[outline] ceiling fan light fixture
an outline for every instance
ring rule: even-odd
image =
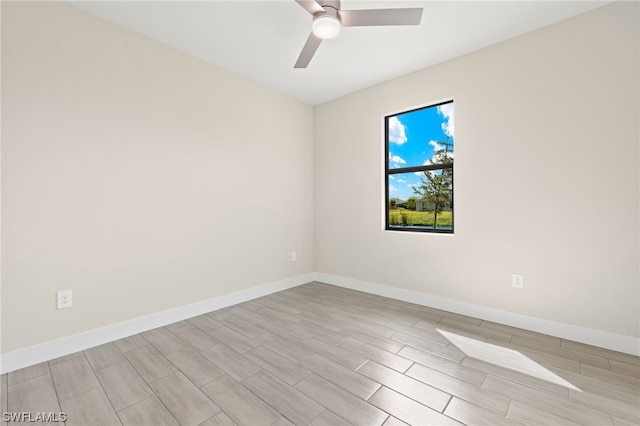
[[[331,39],[337,37],[341,29],[341,25],[339,19],[329,14],[324,14],[313,19],[312,31],[315,36],[321,39]]]

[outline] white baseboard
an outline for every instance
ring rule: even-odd
[[[6,353],[0,355],[0,374],[2,374],[80,351],[183,320],[229,306],[250,300],[310,282],[315,280],[315,273],[309,273],[236,292],[135,319],[111,325],[29,347]]]
[[[640,356],[640,338],[608,332],[575,325],[553,321],[481,306],[440,297],[421,292],[403,289],[329,274],[316,273],[316,280],[321,282],[368,293],[439,309],[540,333],[633,355]]]
[[[566,339],[634,355],[640,356],[640,339],[634,337],[508,312],[440,297],[421,292],[403,289],[324,273],[310,273],[270,283],[154,314],[123,322],[10,352],[0,355],[0,374],[26,367],[103,344],[229,306],[264,296],[314,281],[320,282],[435,308]]]

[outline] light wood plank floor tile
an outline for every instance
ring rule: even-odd
[[[8,388],[8,374],[2,374],[0,377],[0,413],[4,413],[8,412],[7,404]],[[7,426],[4,415],[0,419],[0,425]]]
[[[125,355],[143,379],[148,383],[150,383],[165,377],[177,371],[170,361],[156,349],[150,345],[127,352]]]
[[[503,332],[507,334],[520,336],[535,341],[558,347],[562,344],[560,338],[547,335],[522,329],[510,326],[489,321],[482,321],[481,327]]]
[[[481,326],[457,321],[449,318],[445,318],[437,324],[437,328],[447,331],[458,333],[462,331],[466,332],[478,338],[490,339],[497,342],[509,342],[513,335]]]
[[[389,338],[413,347],[417,349],[437,355],[443,358],[448,359],[454,362],[460,362],[465,358],[465,354],[454,346],[447,346],[441,343],[437,343],[433,341],[424,339],[416,336],[412,334],[408,334],[403,332],[396,332]]]
[[[317,426],[366,425],[448,424],[457,421],[470,425],[535,424],[626,426],[640,424],[640,357],[625,354],[397,300],[314,282],[185,320],[0,376],[0,401],[2,412],[69,412],[68,424],[133,424],[141,426],[164,424],[279,426],[310,424]],[[493,358],[491,364],[466,355],[439,332],[473,338],[466,342],[481,350],[484,343],[505,348],[511,357]],[[539,372],[551,373],[567,382],[559,384],[541,379],[534,368],[528,368],[529,375],[505,368],[507,361],[525,361],[525,356]]]
[[[232,314],[236,317],[241,318],[256,325],[259,325],[271,319],[269,317],[262,315],[259,311],[246,309],[240,305],[236,305],[229,308]]]
[[[225,326],[222,326],[209,332],[208,335],[231,348],[240,353],[244,353],[261,345],[256,340],[245,336]]]
[[[34,416],[39,412],[44,412],[59,413],[61,410],[51,376],[47,374],[8,386],[8,392],[7,411],[15,413],[30,413]],[[55,424],[53,423],[43,423],[46,424]]]
[[[341,331],[353,337],[363,334],[382,339],[387,339],[398,330],[371,322],[367,320],[366,316],[352,314],[351,316],[353,319],[344,325],[340,330]],[[395,353],[396,351],[391,351]]]
[[[573,359],[568,359],[564,357],[520,346],[510,343],[501,343],[498,345],[518,352],[543,366],[557,368],[569,372],[580,373],[581,368],[580,366],[580,362]]]
[[[525,337],[517,336],[513,336],[510,343],[536,350],[541,350],[544,346],[544,351],[554,355],[557,355],[580,362],[607,369],[610,369],[608,359],[602,356],[579,351],[564,347],[563,346],[559,347],[539,342],[535,342]]]
[[[205,315],[219,322],[223,321],[222,320],[227,318],[233,314],[227,308],[223,308],[218,310],[207,313]]]
[[[93,389],[100,388],[100,384],[93,370],[85,357],[76,357],[67,361],[55,364],[51,368],[51,373],[59,401],[73,397]]]
[[[153,395],[152,391],[130,363],[125,358],[125,361],[107,368],[97,371],[97,376],[106,394],[116,411],[120,410],[143,400]]]
[[[189,325],[171,330],[172,333],[192,348],[202,351],[206,350],[216,345],[219,342],[206,333],[195,327],[189,324]]]
[[[609,361],[611,368],[611,370],[619,373],[631,375],[636,377],[640,377],[640,364],[634,364],[610,359]]]
[[[224,376],[201,388],[233,421],[239,425],[269,425],[277,421],[281,417],[275,410],[237,381],[229,376]]]
[[[204,422],[198,426],[238,426],[225,412],[221,412]]]
[[[413,325],[400,324],[391,326],[396,329],[396,333],[389,337],[398,340],[393,337],[393,335],[400,336],[403,334],[419,338],[431,342],[447,346],[450,342],[438,331],[436,327],[426,326],[422,322],[420,327]],[[417,340],[411,340],[417,342]]]
[[[426,424],[449,425],[460,425],[460,423],[446,416],[399,393],[385,387],[381,387],[369,400],[370,403],[397,418],[409,424],[415,425]]]
[[[299,317],[267,306],[268,307],[263,307],[256,311],[258,313],[265,317],[270,319],[275,320],[286,325],[292,325],[302,320]]]
[[[568,388],[509,369],[485,362],[474,358],[468,357],[462,363],[463,366],[476,369],[492,375],[500,377],[546,392],[559,398],[568,399],[569,395]],[[562,378],[573,384],[571,380],[565,376],[570,373],[566,373]]]
[[[351,337],[347,338],[338,345],[350,351],[361,355],[367,358],[400,372],[404,372],[414,363],[411,360],[401,357],[379,348]]]
[[[118,340],[114,342],[118,348],[123,354],[129,351],[135,350],[145,346],[149,346],[151,344],[146,340],[139,334],[137,334]]]
[[[564,348],[569,349],[575,352],[579,352],[595,355],[610,360],[614,360],[638,366],[640,366],[640,358],[632,355],[614,351],[586,344],[563,339],[561,341],[561,347]]]
[[[383,425],[384,426],[408,426],[408,424],[400,420],[395,417],[391,416],[389,416]]]
[[[98,371],[125,361],[126,359],[118,347],[113,343],[108,343],[83,351],[86,357],[94,370]]]
[[[395,309],[391,306],[388,305],[381,309],[374,308],[373,312],[377,315],[385,319],[390,323],[395,323],[399,326],[401,324],[405,325],[410,326],[416,323],[418,319],[413,315],[403,310]],[[369,312],[372,308],[366,308]]]
[[[426,312],[423,310],[424,306],[406,301],[383,298],[382,301],[387,302],[385,309],[394,310],[400,312],[406,312],[410,313],[413,318],[419,318]]]
[[[260,327],[272,334],[281,337],[290,341],[291,342],[296,343],[313,337],[313,334],[302,330],[292,328],[284,324],[274,320],[270,320],[260,324]],[[261,335],[256,340],[260,341]]]
[[[8,384],[12,385],[50,374],[49,366],[47,362],[43,362],[38,364],[15,371],[9,372],[8,375]]]
[[[212,417],[221,411],[219,407],[213,402],[197,387],[181,373],[175,373],[171,375],[150,384],[155,393],[176,419],[180,419],[181,424],[197,425]]]
[[[201,353],[206,357],[232,377],[239,381],[240,381],[259,371],[261,367],[259,367],[248,359],[232,349],[221,343],[217,343],[202,352]]]
[[[560,375],[566,380],[578,388],[582,391],[588,391],[601,396],[626,402],[631,404],[640,405],[640,392],[635,390],[591,377],[562,370],[555,369],[550,367],[549,369],[552,373],[556,373]]]
[[[620,419],[620,418],[614,416],[614,425],[617,426],[638,426],[638,423],[631,422],[624,419]]]
[[[385,412],[371,405],[359,398],[318,376],[311,374],[294,387],[315,401],[334,412],[349,423],[353,425],[373,426],[382,424],[388,416]]]
[[[219,322],[206,315],[201,315],[187,320],[188,323],[196,327],[202,331],[207,333],[220,327],[223,325]]]
[[[261,334],[264,333],[264,329],[253,323],[247,320],[236,315],[232,315],[222,320],[222,324],[230,328],[244,336],[249,338],[254,339]]]
[[[585,376],[593,378],[619,386],[624,387],[636,392],[640,392],[640,380],[637,376],[613,371],[609,369],[604,369],[587,364],[581,364],[581,374]]]
[[[294,424],[301,425],[306,425],[310,423],[319,415],[324,411],[323,407],[294,388],[263,370],[246,379],[241,383],[256,395],[267,403]]]
[[[587,406],[606,413],[611,413],[617,417],[640,424],[640,401],[636,401],[632,403],[603,396],[590,391],[585,391],[579,392],[575,391],[571,391],[570,396],[571,401]]]
[[[526,404],[513,400],[510,406],[507,418],[525,425],[540,426],[576,426],[578,424],[554,415],[545,411],[534,408]]]
[[[8,374],[4,374],[0,375],[0,409],[2,413],[7,412],[7,407],[8,385]]]
[[[167,355],[167,359],[198,387],[200,387],[226,374],[226,373],[210,360],[199,352],[192,348],[187,347],[179,351]]]
[[[81,351],[70,354],[57,358],[48,361],[50,367],[58,363],[67,361],[77,357],[81,357],[86,358],[86,357],[83,351]]]
[[[312,336],[314,336],[335,344],[338,344],[344,340],[348,337],[348,335],[331,329],[320,324],[316,323],[306,320],[302,320],[289,327],[294,330],[299,330],[307,333]]]
[[[322,356],[346,367],[352,370],[356,369],[369,359],[320,338],[312,338],[304,341],[303,344],[309,351]]]
[[[572,402],[565,399],[557,398],[544,392],[504,379],[492,376],[488,376],[483,386],[484,389],[490,390],[507,398],[514,399],[531,406],[551,413],[559,417],[574,421],[584,425],[603,426],[613,424],[612,416],[595,410],[589,407]]]
[[[344,310],[340,307],[335,307],[334,305],[333,309],[326,309],[304,310],[299,316],[303,317],[307,323],[316,324],[322,326],[322,327],[334,332],[338,332],[346,323],[352,322],[354,316],[349,312]],[[323,307],[328,306],[323,303]]]
[[[271,333],[265,333],[256,339],[264,346],[290,360],[297,363],[310,356],[314,353],[313,351],[289,340]]]
[[[409,397],[437,411],[443,411],[451,397],[451,395],[415,379],[383,366],[372,361],[369,361],[357,370],[359,373],[391,389]]]
[[[367,331],[361,331],[360,329],[352,327],[353,323],[348,326],[343,328],[342,331],[350,337],[355,339],[387,351],[391,353],[396,354],[407,345],[398,342],[387,337],[382,337],[374,333],[370,333]],[[391,334],[396,333],[393,330]]]
[[[310,423],[311,426],[350,426],[350,424],[346,421],[334,413],[329,410],[324,410],[319,416]]]
[[[480,386],[486,377],[486,373],[462,365],[438,356],[414,348],[410,346],[406,346],[397,354],[403,357],[420,364],[477,386]]]
[[[258,311],[265,306],[259,301],[261,300],[258,299],[255,299],[247,301],[241,303],[235,306],[237,306],[252,311]]]
[[[472,404],[466,401],[453,397],[444,412],[444,414],[464,424],[495,426],[505,425],[506,426],[518,426],[521,424],[506,418],[502,415],[499,415],[494,412]]]
[[[187,320],[184,320],[165,325],[163,328],[169,331],[171,331],[175,329],[191,325]]]
[[[173,334],[165,327],[161,327],[141,334],[142,336],[154,346],[158,350],[165,355],[178,351],[186,347],[185,343]]]
[[[480,387],[460,380],[448,375],[416,363],[408,370],[406,374],[415,379],[428,384],[450,395],[456,396],[462,399],[492,411],[502,414],[506,414],[509,402],[509,398],[490,391],[484,390]]]
[[[271,308],[294,316],[298,316],[304,309],[293,304],[289,303],[285,301],[280,300],[272,295],[262,298],[260,302],[263,306]]]
[[[439,316],[443,318],[447,318],[455,320],[461,322],[473,325],[482,325],[482,320],[475,318],[455,313],[451,312],[444,311],[439,309],[428,307],[423,307],[423,310],[433,315]]]
[[[309,375],[311,371],[292,361],[272,351],[266,347],[261,346],[244,354],[246,358],[252,361],[257,365],[268,371],[272,374],[290,385],[294,385]]]
[[[176,420],[162,403],[155,395],[140,402],[120,411],[118,414],[123,425],[137,426],[144,425],[153,425],[164,426],[179,425],[180,423]]]
[[[67,417],[66,426],[85,426],[89,425],[102,426],[107,426],[120,425],[121,423],[109,400],[102,389],[98,388],[66,400],[61,402],[62,408]]]
[[[366,377],[361,374],[316,354],[304,360],[301,364],[317,375],[347,391],[365,400],[369,398],[380,386],[380,384]]]

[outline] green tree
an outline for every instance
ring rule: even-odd
[[[415,197],[411,196],[413,197],[409,197],[405,203],[405,208],[409,210],[416,210],[416,197]]]
[[[430,170],[425,171],[420,185],[414,188],[414,192],[424,200],[431,206],[433,206],[434,218],[434,230],[437,226],[437,216],[442,213],[443,209],[451,205],[452,198],[453,176],[453,168],[444,168],[446,169]],[[438,144],[446,148],[436,150],[433,159],[429,160],[429,164],[453,164],[453,160],[448,149],[451,144],[447,142],[438,142]]]

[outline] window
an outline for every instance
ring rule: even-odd
[[[385,159],[386,195],[385,230],[448,233],[453,233],[454,225],[453,193],[454,141],[454,109],[453,101],[445,102],[385,117]]]

